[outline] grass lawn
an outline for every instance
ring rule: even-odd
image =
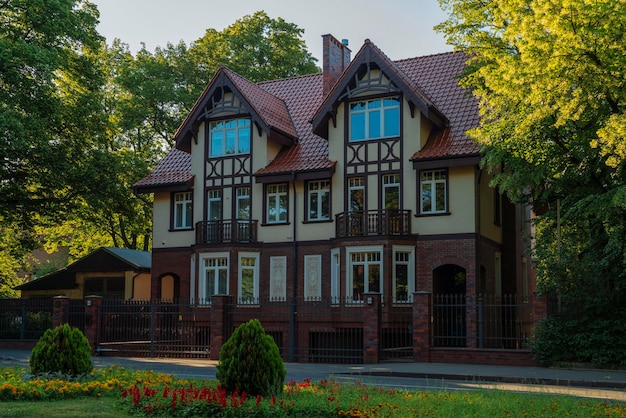
[[[531,395],[489,390],[470,392],[419,392],[378,388],[362,384],[343,384],[327,380],[316,382],[309,381],[285,383],[283,395],[269,398],[249,397],[244,393],[227,394],[218,387],[218,382],[181,379],[149,371],[134,371],[118,367],[113,367],[95,371],[88,376],[69,378],[61,376],[32,376],[26,368],[0,368],[0,417],[91,417],[169,416],[182,417],[206,416],[217,417],[411,417],[419,416],[452,417],[499,417],[503,416],[552,417],[626,417],[626,404],[605,402],[544,394]]]

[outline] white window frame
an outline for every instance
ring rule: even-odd
[[[258,305],[259,291],[259,274],[260,252],[240,252],[238,255],[238,289],[237,300],[239,305]],[[252,296],[249,298],[243,299],[243,269],[251,269],[253,274],[253,283]],[[244,260],[248,261],[253,259],[253,265],[251,266],[242,264]]]
[[[226,270],[226,294],[229,294],[230,261],[230,254],[227,252],[221,252],[219,253],[204,253],[200,255],[199,260],[198,294],[199,304],[207,305],[211,304],[211,296],[219,294],[219,270]],[[207,271],[215,271],[217,280],[214,283],[214,289],[208,289]],[[220,265],[208,266],[207,262],[211,260],[218,260],[222,262],[225,261],[225,265]]]
[[[401,191],[400,180],[400,173],[394,173],[392,174],[387,174],[383,175],[382,179],[383,187],[382,194],[383,200],[382,204],[384,209],[396,210],[400,208]],[[398,201],[397,203],[398,207],[392,208],[388,208],[386,200],[387,196],[387,189],[397,189],[398,197]]]
[[[307,191],[308,212],[307,215],[309,221],[324,221],[330,219],[330,180],[319,180],[308,182]],[[327,205],[326,211],[328,215],[323,215],[324,211],[324,197]],[[312,208],[316,209],[317,216],[313,217],[311,213]],[[313,204],[313,196],[317,196],[317,204]]]
[[[364,281],[363,294],[371,292],[369,288],[369,272],[368,267],[375,264],[379,265],[379,287],[378,292],[382,295],[384,292],[384,279],[383,246],[366,246],[362,247],[354,247],[346,248],[346,302],[350,304],[363,304],[363,297],[357,296],[355,300],[353,289],[353,265],[363,264],[364,268]],[[378,260],[370,260],[366,258],[363,262],[353,262],[353,255],[358,253],[371,254],[378,254]]]
[[[365,177],[361,176],[357,176],[348,178],[348,212],[361,212],[366,210],[365,193]],[[362,204],[362,208],[358,210],[354,210],[352,203],[353,203],[352,194],[354,191],[358,191],[362,191],[363,199]]]
[[[393,246],[392,249],[393,264],[392,269],[392,291],[393,303],[404,304],[412,303],[414,290],[415,274],[415,246]],[[398,300],[396,289],[396,267],[399,265],[407,265],[407,300]],[[398,260],[398,254],[404,254],[408,255],[407,260]]]
[[[448,182],[448,173],[446,169],[439,169],[435,170],[424,170],[420,172],[420,213],[425,214],[447,213],[448,207],[448,198],[447,194]],[[443,190],[439,193],[443,193],[444,209],[437,209],[437,200],[438,194],[437,189],[437,185],[443,185]],[[429,186],[430,192],[430,207],[425,209],[424,206],[425,186]],[[430,175],[430,178],[424,179],[424,175]]]
[[[223,214],[223,206],[222,201],[223,203],[222,190],[220,189],[212,189],[207,191],[207,221],[217,221],[222,220]],[[212,207],[213,209],[212,203],[217,202],[219,205],[219,213],[216,214],[212,213]]]
[[[236,119],[222,120],[210,122],[209,127],[209,158],[217,158],[235,155],[244,155],[250,153],[252,129],[251,128],[251,123],[249,118],[238,118]],[[221,135],[221,144],[214,144],[214,135]],[[228,142],[232,142],[233,147],[232,151],[228,149]],[[244,144],[244,140],[248,142]]]
[[[244,186],[242,187],[238,187],[235,192],[236,196],[235,218],[239,220],[249,220],[250,218],[251,205],[250,194],[250,186]],[[248,211],[245,218],[240,217],[241,212],[242,208],[242,202],[247,202]]]
[[[368,100],[361,100],[349,103],[349,109],[350,115],[349,119],[350,127],[350,142],[366,141],[375,139],[394,138],[400,136],[401,129],[400,106],[400,98],[397,96]],[[385,133],[386,119],[389,111],[397,111],[397,120],[398,130],[397,134],[392,134],[388,135]],[[363,129],[364,138],[354,138],[353,132],[355,132],[353,128],[354,120],[353,116],[363,115],[364,123]],[[370,128],[370,121],[375,117],[377,117],[380,129],[379,135],[371,135]],[[398,103],[390,104],[385,102],[389,100],[394,100]],[[355,109],[355,106],[361,104],[364,106],[360,109]],[[381,106],[375,107],[378,102]],[[374,113],[378,112],[377,116]]]
[[[287,223],[289,216],[288,183],[279,183],[277,184],[268,184],[266,187],[266,223],[271,224]],[[281,198],[284,198],[285,206],[284,219],[281,219]],[[275,214],[271,217],[271,209],[275,208]]]
[[[336,305],[340,303],[340,271],[341,265],[340,248],[332,248],[331,251],[331,303]]]
[[[184,229],[191,229],[193,224],[193,192],[189,191],[174,193],[173,197],[174,201],[173,210],[174,210],[173,219],[173,229],[177,230]],[[180,224],[178,223],[179,213],[180,215]]]

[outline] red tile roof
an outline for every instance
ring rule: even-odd
[[[289,146],[284,146],[275,159],[254,174],[260,176],[300,172],[330,170],[336,162],[329,160],[327,140],[313,133],[311,121],[323,104],[322,74],[317,74],[254,84],[224,67],[223,72],[253,109],[267,125],[288,135],[295,135],[297,144]],[[448,122],[448,126],[435,132],[422,150],[418,150],[412,155],[412,159],[421,160],[462,157],[479,155],[479,146],[465,134],[466,130],[477,126],[479,118],[477,100],[466,90],[458,86],[458,78],[464,68],[467,56],[459,52],[451,52],[391,62],[373,43],[366,43],[372,53],[377,55],[388,71],[395,73],[389,75],[403,85],[412,85],[410,95],[420,98],[428,111],[444,116],[442,121]],[[134,187],[145,188],[190,181],[190,155],[184,151],[172,150],[149,176],[137,183]],[[345,72],[357,71],[352,62]],[[193,110],[199,109],[197,103]]]
[[[449,119],[449,127],[436,133],[428,142],[424,148],[414,153],[411,159],[430,159],[472,155],[480,153],[478,144],[466,135],[466,131],[477,126],[479,121],[478,100],[467,90],[458,85],[459,76],[464,69],[467,57],[463,52],[452,52],[399,61],[395,64],[412,80],[424,88],[433,99],[435,106]]]
[[[134,184],[133,187],[136,193],[148,193],[153,192],[155,188],[175,186],[189,184],[194,177],[191,172],[191,157],[189,153],[175,148],[172,148],[169,152],[159,163],[151,173],[146,177]]]

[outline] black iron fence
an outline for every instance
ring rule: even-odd
[[[209,350],[209,341],[210,331],[206,314],[206,309],[199,309],[188,302],[103,300],[99,307],[98,318],[99,322],[96,351],[100,353],[111,353],[122,356],[190,358],[207,358]]]
[[[432,312],[432,335],[433,345],[437,347],[465,347],[515,349],[527,348],[533,325],[532,306],[529,300],[515,295],[480,295],[474,299],[461,294],[454,295],[433,295]],[[476,330],[475,334],[476,342],[469,339],[467,327],[469,316],[475,321]]]
[[[38,340],[46,330],[52,326],[52,299],[0,299],[0,339]]]
[[[377,305],[349,300],[256,300],[252,303],[238,304],[236,300],[223,295],[214,300],[148,301],[133,301],[102,299],[94,306],[92,300],[64,300],[62,314],[63,320],[73,326],[90,332],[90,341],[97,353],[124,356],[188,358],[209,358],[213,336],[223,343],[239,325],[253,318],[259,319],[268,334],[274,338],[284,359],[288,361],[331,363],[363,363],[365,351],[370,352],[373,343],[377,350],[379,360],[412,359],[417,348],[413,346],[416,338],[427,343],[424,347],[446,347],[518,350],[527,348],[533,325],[533,302],[511,295],[496,297],[489,294],[471,298],[465,295],[432,295],[429,319],[416,315],[420,308],[410,303],[381,303]],[[38,339],[53,323],[53,299],[0,299],[0,340],[21,339]],[[431,337],[429,346],[424,334]]]
[[[405,210],[372,210],[370,211],[361,211],[343,212],[336,215],[336,237],[366,236],[375,235],[409,235],[411,232],[411,211]]]

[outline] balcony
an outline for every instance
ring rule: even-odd
[[[411,231],[411,222],[410,210],[377,210],[371,211],[344,212],[336,215],[336,237],[340,238],[347,237],[377,236],[384,235],[410,235]]]
[[[254,220],[218,220],[214,221],[201,221],[196,224],[196,244],[219,243],[240,243],[257,242],[257,227],[258,221]]]

